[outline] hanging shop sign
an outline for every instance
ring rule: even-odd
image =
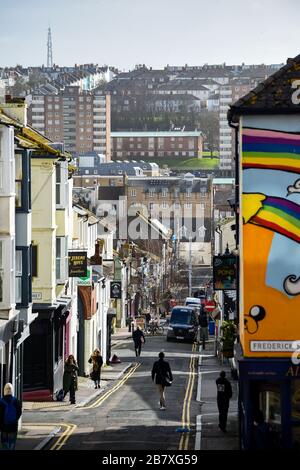
[[[110,298],[113,299],[121,299],[122,297],[122,283],[119,281],[111,281],[110,286]]]
[[[69,252],[69,277],[87,277],[87,252]]]
[[[214,290],[232,290],[236,289],[237,283],[236,285],[237,273],[237,257],[229,255],[225,255],[223,256],[214,256],[213,263],[213,276]]]

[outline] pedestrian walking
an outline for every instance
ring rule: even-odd
[[[69,391],[70,395],[70,400],[71,404],[76,404],[75,393],[78,388],[78,380],[77,373],[79,369],[79,368],[75,359],[73,355],[69,355],[65,362],[64,368],[63,383],[64,397],[66,396]]]
[[[154,379],[157,386],[159,394],[159,403],[161,411],[166,409],[165,390],[166,386],[171,386],[173,379],[173,377],[170,366],[168,362],[164,360],[165,356],[163,352],[159,352],[159,360],[154,363],[152,370],[152,382]]]
[[[141,326],[137,326],[137,329],[134,330],[132,334],[133,342],[134,340],[134,345],[136,356],[140,356],[141,354],[141,352],[142,344],[145,343],[145,337],[143,332],[140,327]]]
[[[6,383],[4,387],[3,397],[0,401],[0,420],[1,442],[3,450],[15,450],[16,441],[17,437],[18,425],[18,420],[22,414],[22,410],[21,405],[19,401],[13,394],[13,387],[11,383]]]
[[[147,328],[148,327],[152,317],[151,316],[150,312],[147,312],[145,316],[146,324]]]
[[[232,396],[232,388],[230,382],[225,378],[227,374],[223,371],[220,371],[220,377],[216,380],[217,390],[217,402],[219,413],[219,428],[224,432],[226,432],[227,419],[229,404],[229,402]]]
[[[208,315],[204,310],[199,316],[199,321],[200,329],[199,333],[200,337],[200,343],[202,343],[202,349],[205,350],[205,343],[208,339],[208,324],[209,322]]]
[[[95,389],[100,389],[100,380],[101,368],[103,364],[103,359],[101,355],[101,353],[99,349],[95,349],[93,353],[88,361],[92,366],[92,370],[90,374],[90,378],[94,381],[95,385]]]

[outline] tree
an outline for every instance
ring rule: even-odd
[[[205,111],[198,115],[198,121],[200,129],[204,135],[204,139],[210,152],[211,157],[213,157],[213,152],[218,149],[219,139],[219,124],[218,113],[209,111]]]

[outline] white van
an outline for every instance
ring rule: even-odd
[[[197,306],[201,306],[201,299],[199,298],[191,297],[187,297],[185,303],[186,306],[190,305],[195,306],[193,305]]]

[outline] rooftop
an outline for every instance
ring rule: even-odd
[[[245,114],[275,114],[300,113],[300,108],[297,100],[293,100],[292,96],[298,88],[294,82],[300,79],[300,54],[294,58],[287,60],[287,64],[277,71],[251,91],[232,105],[230,107],[228,114],[228,120],[231,122],[237,122],[240,115]]]
[[[130,132],[111,132],[111,137],[118,138],[142,137],[146,137],[144,138],[151,137],[198,137],[202,135],[201,131],[147,131],[149,132],[141,131],[134,131]]]

